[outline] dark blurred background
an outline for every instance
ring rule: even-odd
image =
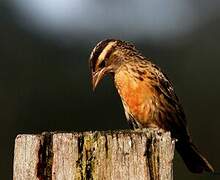
[[[177,92],[184,106],[191,132],[194,140],[200,149],[213,165],[216,170],[220,171],[219,145],[220,133],[219,127],[220,87],[219,73],[220,69],[220,49],[219,45],[220,35],[220,1],[216,0],[208,1],[204,0],[196,1],[189,0],[181,1],[169,0],[165,1],[161,0],[116,1],[47,0],[42,1],[30,0],[0,0],[0,118],[1,122],[0,131],[0,179],[12,179],[12,170],[14,139],[18,133],[39,133],[43,131],[53,131],[57,130],[74,131],[119,129],[128,128],[126,123],[123,109],[118,95],[110,78],[105,79],[98,88],[96,92],[92,94],[88,66],[88,58],[91,51],[97,42],[105,38],[118,38],[134,42],[138,49],[147,56],[153,58],[155,63],[163,69],[173,81]],[[208,174],[200,175],[191,174],[184,165],[177,153],[174,164],[174,178],[180,180],[220,179],[220,175],[214,176]]]

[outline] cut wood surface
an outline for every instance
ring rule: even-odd
[[[85,132],[61,133],[54,132],[35,135],[28,134],[18,135],[15,141],[13,179],[16,180],[41,180],[45,179],[60,180],[88,180],[92,179],[109,180],[173,180],[172,163],[174,152],[174,142],[171,138],[169,132],[164,132],[157,129],[145,129],[136,131],[129,130]]]

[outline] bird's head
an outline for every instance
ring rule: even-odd
[[[134,46],[130,43],[124,41],[113,39],[108,39],[100,42],[96,45],[91,54],[89,59],[91,75],[92,77],[92,82],[93,90],[94,90],[100,81],[106,74],[110,73],[114,73],[120,66],[124,61],[124,52],[135,51],[135,50]]]

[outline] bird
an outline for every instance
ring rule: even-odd
[[[120,96],[125,111],[125,115],[128,123],[132,129],[155,128],[159,128],[171,132],[171,137],[177,140],[175,148],[180,155],[188,168],[192,173],[203,173],[204,171],[214,173],[214,170],[212,166],[193,143],[189,133],[186,117],[182,106],[179,99],[176,94],[172,83],[159,67],[153,63],[152,59],[144,56],[136,48],[133,43],[117,39],[105,39],[97,44],[92,51],[89,58],[89,62],[93,91],[99,83],[107,74],[111,74],[114,80],[114,84]]]

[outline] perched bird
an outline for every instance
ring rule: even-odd
[[[154,64],[147,58],[142,55],[131,43],[119,40],[112,39],[108,39],[98,43],[92,52],[89,59],[92,78],[93,89],[95,89],[97,85],[104,76],[109,73],[113,75],[115,85],[121,98],[127,120],[130,126],[135,129],[140,128],[156,127],[164,129],[166,131],[170,131],[173,138],[177,139],[176,148],[179,153],[180,154],[189,170],[194,173],[202,173],[203,171],[214,172],[214,170],[207,160],[200,153],[196,147],[192,142],[187,128],[187,124],[184,112],[179,100],[174,91],[173,85],[167,77],[161,70],[161,69]]]

